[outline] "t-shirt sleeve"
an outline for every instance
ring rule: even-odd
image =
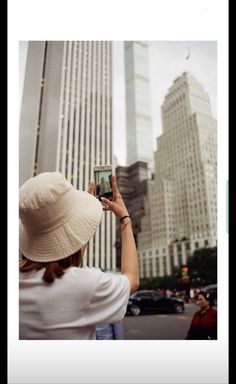
[[[105,273],[98,269],[98,273],[95,290],[89,304],[88,308],[86,308],[86,323],[91,325],[101,323],[114,323],[119,321],[123,319],[125,315],[130,294],[130,282],[128,278],[124,275],[118,275]]]

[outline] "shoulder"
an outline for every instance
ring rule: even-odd
[[[66,276],[67,279],[73,279],[73,277],[80,280],[78,281],[82,281],[84,280],[87,282],[92,283],[92,282],[98,286],[105,285],[122,284],[129,285],[129,281],[127,277],[124,275],[118,275],[110,273],[106,273],[101,270],[102,269],[91,267],[92,268],[86,267],[84,268],[70,267],[66,273],[63,277]]]
[[[217,309],[216,309],[212,307],[211,307],[209,311],[209,313],[213,316],[217,316]]]
[[[87,278],[89,277],[97,279],[96,278],[103,272],[98,268],[92,268],[86,267],[82,268],[78,267],[70,267],[66,272],[67,275],[85,276]]]
[[[43,268],[41,269],[36,271],[36,270],[25,272],[23,272],[19,271],[19,281],[21,282],[25,282],[29,281],[32,282],[37,282],[42,280],[42,278],[45,268]]]
[[[94,268],[87,268],[69,267],[65,272],[65,273],[60,280],[60,282],[58,278],[57,284],[70,287],[77,287],[77,289],[84,291],[88,290],[90,292],[95,290],[97,285],[97,282],[99,278],[100,272],[98,269]]]
[[[107,285],[111,286],[122,285],[130,285],[129,280],[125,275],[110,273],[104,272],[99,269],[93,268],[91,268],[91,274],[92,274],[96,277],[98,285],[107,286]]]
[[[63,277],[64,278],[68,280],[72,280],[74,279],[78,282],[85,282],[88,284],[96,284],[96,283],[101,276],[102,272],[103,273],[100,269],[96,268],[92,268],[84,267],[86,268],[70,267],[66,272]]]
[[[198,311],[194,313],[193,317],[193,321],[199,319],[201,311],[199,309]]]
[[[120,296],[126,296],[130,294],[130,284],[129,280],[125,275],[109,273],[104,272],[99,269],[92,269],[91,272],[95,277],[96,279],[96,285],[95,296],[103,297],[108,296],[112,296],[114,300]]]

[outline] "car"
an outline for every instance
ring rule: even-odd
[[[217,284],[212,284],[205,286],[202,290],[205,292],[210,293],[210,299],[214,307],[215,306],[216,308],[217,304]]]
[[[148,313],[183,313],[185,309],[184,301],[178,298],[168,297],[154,290],[140,290],[131,295],[128,302],[126,315],[130,315],[137,316],[141,314]]]

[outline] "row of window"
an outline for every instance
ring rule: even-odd
[[[159,254],[159,250],[157,249],[155,250],[151,250],[144,252],[142,252],[142,256],[152,256],[153,254],[157,255]],[[186,251],[189,251],[190,249],[190,243],[188,242],[182,243],[184,246]],[[195,241],[194,244],[195,249],[199,249],[200,247],[200,245],[198,241]],[[182,252],[182,246],[181,244],[177,244],[177,250],[178,252]],[[209,242],[208,239],[205,239],[203,243],[203,244],[205,247],[209,246]],[[162,261],[164,262],[162,263],[166,263],[166,257],[163,257]],[[170,251],[171,252],[173,252],[173,246],[172,244]],[[165,253],[165,248],[164,249],[163,247],[162,252]],[[143,266],[146,261],[147,260],[143,260]],[[159,258],[158,258],[155,260],[159,262]],[[152,263],[152,260],[149,260],[150,263]]]

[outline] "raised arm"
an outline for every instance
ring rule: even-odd
[[[137,251],[133,234],[132,223],[130,217],[125,217],[121,222],[121,235],[122,243],[121,266],[121,273],[127,276],[130,281],[131,285],[131,291],[132,293],[136,291],[139,285],[139,268]],[[110,210],[114,213],[119,220],[125,216],[129,216],[128,211],[123,200],[121,195],[118,189],[116,178],[115,176],[112,177],[113,191],[113,202],[105,198],[101,198],[102,202],[107,205],[103,208],[106,211]]]

